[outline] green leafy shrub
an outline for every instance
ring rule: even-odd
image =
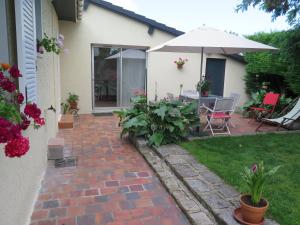
[[[147,104],[147,100],[145,96],[137,96],[132,99],[133,104],[133,108],[129,109],[124,109],[114,112],[120,117],[120,125],[122,128],[121,137],[127,133],[136,137],[141,136],[145,137],[148,141],[150,145],[160,146],[161,144],[173,143],[182,139],[187,135],[189,127],[200,122],[196,112],[197,104],[193,103],[183,103],[177,100],[173,101],[162,100],[158,102]]]
[[[197,103],[187,103],[183,104],[180,100],[170,101],[162,100],[156,103],[149,104],[149,109],[150,129],[149,144],[158,146],[162,144],[173,143],[177,141],[182,140],[188,133],[189,127],[200,122],[196,112],[197,107]]]
[[[246,68],[247,74],[245,77],[246,89],[248,94],[254,92],[259,88],[261,88],[263,82],[270,82],[269,91],[275,91],[273,92],[284,93],[293,96],[300,94],[300,68],[299,64],[300,56],[300,28],[295,28],[295,29],[286,31],[266,33],[259,33],[248,36],[249,39],[273,46],[278,48],[278,51],[274,51],[250,53],[245,53],[245,59],[247,63]]]
[[[128,133],[135,136],[142,136],[146,137],[148,135],[149,129],[149,122],[148,113],[147,98],[144,96],[136,96],[131,99],[131,100],[133,104],[133,108],[129,109],[122,109],[114,112],[119,118],[120,119],[119,126],[123,126],[122,127],[121,137],[126,134]]]

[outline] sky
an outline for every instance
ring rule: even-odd
[[[285,30],[289,28],[285,17],[280,17],[273,21],[272,22],[271,14],[261,11],[257,8],[250,7],[248,11],[236,13],[235,10],[236,5],[242,0],[105,0],[117,5],[118,5],[142,15],[182,31],[186,32],[201,26],[213,27],[222,30],[231,31],[243,35],[247,35],[262,31],[267,32]]]

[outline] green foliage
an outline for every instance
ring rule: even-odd
[[[79,96],[78,95],[73,93],[69,93],[69,95],[67,101],[69,103],[73,103],[78,101],[79,100]]]
[[[45,32],[44,34],[44,38],[42,40],[38,40],[38,46],[40,46],[44,47],[44,49],[48,52],[53,52],[57,54],[58,54],[62,51],[62,47],[61,49],[60,47],[57,43],[58,39],[53,37],[49,38]]]
[[[172,143],[183,139],[187,134],[189,127],[198,123],[199,121],[196,111],[197,104],[189,103],[183,104],[180,100],[172,101],[162,100],[158,102],[147,104],[147,100],[145,96],[137,96],[132,99],[133,103],[133,108],[129,109],[124,109],[114,112],[120,117],[120,125],[123,128],[120,136],[122,136],[128,133],[134,136],[142,136],[148,139],[149,144],[152,145],[159,146],[163,144]]]
[[[290,25],[299,25],[300,23],[300,7],[299,0],[282,0],[278,1],[272,0],[267,1],[265,0],[241,0],[241,4],[237,5],[236,11],[247,11],[249,6],[253,6],[254,7],[259,6],[260,9],[266,12],[271,13],[272,13],[272,19],[275,20],[276,18],[280,16],[287,15],[287,20]]]
[[[263,160],[257,165],[253,165],[252,168],[245,167],[243,172],[241,175],[243,179],[246,183],[251,197],[251,201],[254,206],[259,206],[259,204],[261,200],[264,186],[267,179],[276,173],[280,166],[277,166],[270,170],[266,172],[263,164]]]
[[[123,128],[121,133],[121,137],[126,134],[129,133],[132,135],[137,136],[142,136],[146,137],[148,135],[149,131],[149,120],[148,115],[147,98],[144,96],[136,96],[131,99],[131,100],[133,104],[133,108],[129,109],[123,109],[113,112],[120,118],[120,122],[119,125]]]
[[[65,102],[61,103],[62,111],[63,109],[63,114],[65,114],[70,110],[70,106],[68,102],[63,103]]]
[[[260,90],[256,92],[255,92],[250,95],[250,100],[246,102],[242,107],[241,105],[241,108],[243,111],[248,110],[251,108],[249,107],[253,107],[256,106],[254,107],[260,106],[263,102],[264,97],[266,93],[266,91],[264,90]]]
[[[246,53],[244,58],[247,62],[246,69],[247,73],[245,80],[248,94],[254,92],[259,88],[261,88],[264,82],[270,82],[269,91],[298,95],[300,94],[300,68],[299,64],[300,56],[300,30],[299,28],[288,31],[265,33],[258,33],[254,35],[248,36],[249,39],[271,45],[280,49],[279,51],[268,52]]]
[[[202,80],[201,84],[200,81],[198,82],[196,86],[196,90],[199,91],[201,87],[201,91],[202,93],[204,92],[208,92],[210,89],[211,85],[210,81],[206,80]]]
[[[188,133],[189,126],[196,125],[199,121],[196,111],[197,104],[193,103],[189,103],[183,104],[180,100],[170,101],[162,100],[156,103],[149,103],[149,113],[150,129],[149,144],[158,146],[162,144],[173,143],[177,141],[182,140]]]
[[[2,117],[12,122],[17,124],[21,123],[22,119],[21,118],[20,113],[15,104],[11,103],[9,103],[3,99],[1,99],[0,102],[0,117]]]

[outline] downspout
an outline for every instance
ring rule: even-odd
[[[80,21],[82,20],[83,8],[84,4],[84,0],[77,0],[77,17],[76,21]]]

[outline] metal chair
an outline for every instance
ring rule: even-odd
[[[236,109],[241,95],[237,93],[233,93],[234,92],[230,93],[229,99],[230,98],[232,98],[234,100],[233,107],[233,111],[229,114],[232,115],[235,111]],[[229,124],[233,127],[235,128],[236,126],[231,120]]]
[[[232,112],[234,111],[233,107],[234,101],[234,99],[230,98],[223,98],[221,99],[217,98],[214,105],[213,109],[210,108],[204,105],[203,106],[204,109],[206,109],[206,116],[207,124],[205,128],[204,127],[204,131],[210,129],[211,132],[213,136],[217,134],[231,134],[228,125],[229,120],[230,122]],[[213,126],[215,121],[221,121],[221,124],[215,128]],[[223,132],[214,132],[216,131],[225,131]]]

